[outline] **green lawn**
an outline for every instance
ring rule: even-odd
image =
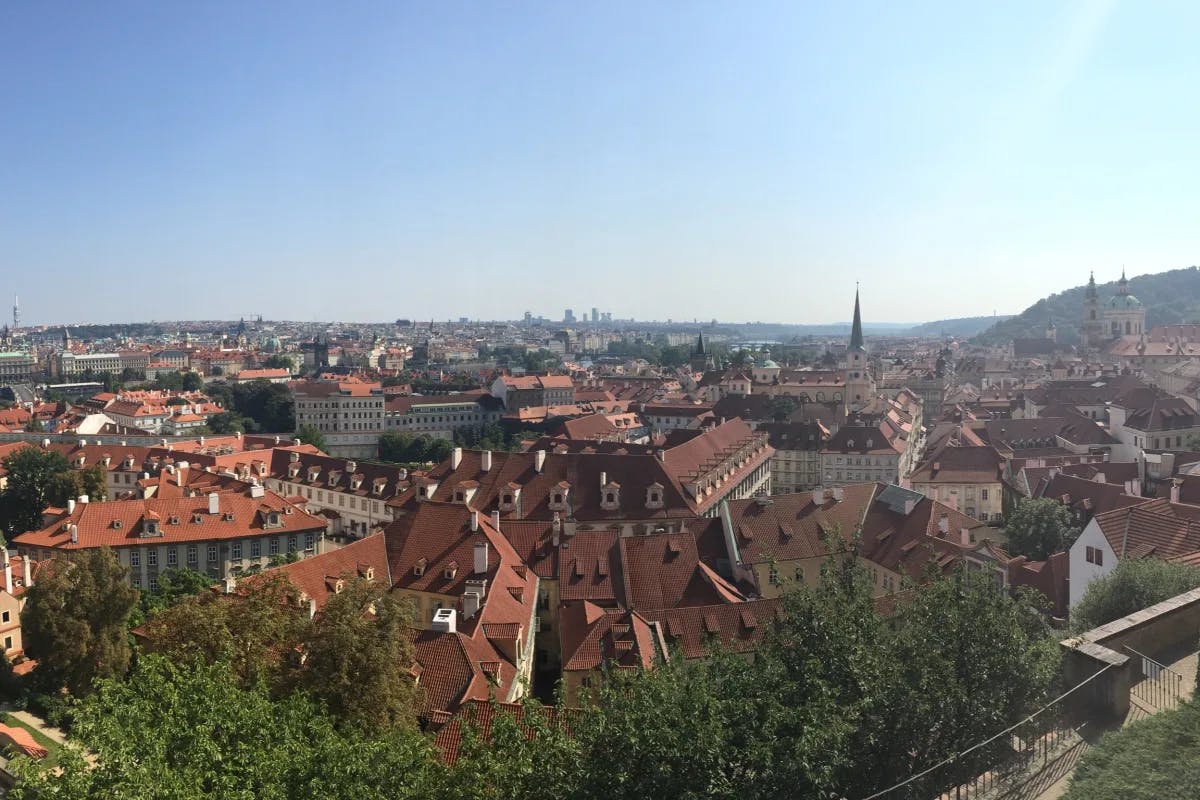
[[[6,711],[0,719],[3,723],[12,727],[21,727],[30,733],[34,740],[47,749],[49,753],[45,760],[48,765],[55,765],[62,746]]]

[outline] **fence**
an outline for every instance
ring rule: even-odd
[[[1139,660],[1134,663],[1140,667],[1141,680],[1132,686],[1130,692],[1132,697],[1150,713],[1177,708],[1186,695],[1183,675],[1128,646],[1124,647]]]

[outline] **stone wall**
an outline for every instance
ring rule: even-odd
[[[1073,707],[1087,717],[1123,719],[1129,710],[1131,687],[1142,679],[1142,661],[1127,648],[1159,661],[1168,660],[1184,651],[1195,651],[1200,640],[1200,589],[1195,589],[1061,642],[1064,649],[1063,673],[1066,686],[1074,686],[1107,666],[1107,671],[1073,697]]]

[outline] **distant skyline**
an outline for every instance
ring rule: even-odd
[[[802,3],[792,2],[533,3],[9,3],[0,8],[0,300],[7,309],[19,293],[24,324],[253,317],[345,320],[519,318],[526,309],[551,318],[596,307],[620,317],[826,324],[848,319],[859,280],[866,320],[902,323],[1019,312],[1041,297],[1085,282],[1090,269],[1101,282],[1199,264],[1193,233],[1200,209],[1197,153],[1200,4],[1182,2]]]

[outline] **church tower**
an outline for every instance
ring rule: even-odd
[[[1082,321],[1080,332],[1082,349],[1086,350],[1098,347],[1104,339],[1104,321],[1100,311],[1097,288],[1092,271],[1085,292]]]
[[[859,295],[856,287],[855,303],[850,343],[845,355],[843,366],[845,384],[844,405],[848,416],[866,406],[875,395],[875,383],[871,372],[863,335]]]

